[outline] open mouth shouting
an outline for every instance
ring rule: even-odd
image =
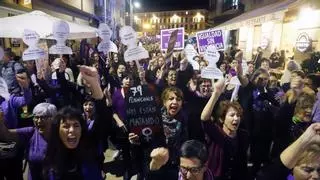
[[[70,149],[74,149],[77,148],[78,145],[81,137],[81,125],[79,121],[75,120],[67,120],[63,122],[61,122],[59,129],[59,133],[61,141],[62,141],[66,148]]]

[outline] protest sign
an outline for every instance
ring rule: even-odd
[[[109,52],[111,52],[118,53],[118,49],[115,43],[111,41],[110,40],[110,45]]]
[[[161,46],[161,50],[167,50],[167,52],[174,50],[183,50],[184,48],[184,28],[176,28],[174,29],[167,29],[161,30],[161,37],[160,41]],[[178,33],[174,36],[170,35],[174,32],[176,33]],[[168,45],[172,44],[171,45],[171,46]],[[172,48],[173,45],[173,50]],[[177,32],[176,31],[177,29]]]
[[[101,23],[100,25],[99,23],[98,34],[101,39],[101,41],[98,46],[98,48],[97,46],[99,52],[104,52],[102,53],[107,54],[110,48],[110,39],[112,35],[112,32],[108,25],[104,23]]]
[[[131,87],[128,92],[125,99],[126,101],[126,114],[129,131],[136,134],[140,136],[140,141],[145,142],[151,142],[154,137],[159,136],[159,133],[161,133],[162,125],[159,102],[156,98],[156,91],[154,87],[146,85],[140,85],[135,87]]]
[[[208,67],[216,67],[216,63],[219,61],[220,55],[220,54],[217,49],[214,45],[209,45],[211,46],[208,46],[206,50],[204,55],[204,59],[208,61],[209,65],[208,63]]]
[[[50,47],[49,52],[51,54],[72,54],[72,52],[71,48],[66,46],[65,43],[69,35],[70,31],[69,24],[64,21],[56,21],[53,25],[53,36],[56,41],[57,41],[56,45],[52,45],[54,46]]]
[[[194,70],[200,70],[200,66],[198,62],[192,59],[199,54],[197,52],[194,48],[193,45],[189,44],[187,45],[186,46],[184,50],[184,52],[187,58],[188,62],[192,65]]]
[[[149,58],[149,54],[145,48],[141,46],[137,46],[137,34],[133,29],[133,28],[129,26],[126,26],[120,29],[120,35],[121,41],[125,46],[126,44],[128,48],[124,54],[124,58],[126,62],[136,61],[137,60]]]
[[[223,32],[222,30],[216,30],[208,29],[210,30],[201,31],[196,33],[198,49],[199,53],[201,54],[205,53],[206,50],[208,46],[213,45],[215,45],[218,51],[223,50],[224,50]]]
[[[207,67],[201,70],[201,76],[202,78],[211,79],[223,79],[224,77],[223,78],[223,73],[220,71],[221,70],[215,67]]]
[[[242,69],[243,74],[247,74],[249,68],[246,60],[242,60],[242,65],[241,63]]]
[[[126,45],[127,47],[128,45],[128,48],[136,47],[137,45],[136,46],[137,40],[137,34],[131,26],[125,26],[121,28],[119,33],[121,40],[122,44]]]
[[[40,58],[44,57],[45,53],[44,50],[38,47],[39,37],[39,35],[34,31],[25,29],[23,35],[23,42],[28,45],[28,48],[24,51],[22,55],[22,59],[25,61],[32,60],[40,59]]]
[[[223,74],[220,69],[218,69],[216,64],[218,61],[220,57],[220,55],[215,46],[216,45],[212,45],[208,46],[205,52],[204,58],[209,62],[209,65],[201,71],[201,76],[202,78],[213,79],[220,79],[224,78],[223,75]]]
[[[233,76],[230,80],[229,84],[236,85],[241,85],[239,78],[237,76]]]
[[[137,47],[129,49],[124,53],[124,58],[126,62],[129,62],[137,60],[144,59],[149,57],[149,54],[147,50],[140,46],[137,46]]]

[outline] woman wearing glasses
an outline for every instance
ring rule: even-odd
[[[34,123],[34,127],[30,127],[17,129],[12,129],[8,130],[4,123],[3,119],[3,115],[1,115],[0,120],[0,133],[1,137],[5,137],[8,141],[9,140],[19,141],[26,144],[27,149],[27,153],[26,158],[28,162],[29,166],[29,170],[28,177],[29,180],[36,179],[40,180],[44,178],[42,178],[42,171],[43,163],[47,150],[47,144],[49,137],[51,126],[52,121],[52,117],[56,114],[57,110],[53,104],[45,103],[40,103],[34,108],[33,113],[34,117],[33,118]]]

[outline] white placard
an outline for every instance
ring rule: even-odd
[[[42,49],[38,47],[39,37],[39,36],[35,31],[29,30],[25,29],[27,30],[24,30],[23,39],[24,43],[28,45],[30,47],[23,52],[22,57],[23,61],[34,60],[43,58],[45,55],[45,51]]]
[[[69,24],[63,21],[56,21],[53,25],[53,36],[56,41],[57,41],[57,44],[50,47],[49,52],[51,54],[72,54],[72,52],[71,48],[66,46],[65,43],[69,35],[70,31]]]
[[[138,46],[137,47],[128,49],[124,54],[124,58],[126,62],[129,62],[137,60],[149,58],[149,54],[147,50],[145,48]]]
[[[149,54],[147,50],[143,47],[141,46],[137,46],[137,34],[133,29],[131,26],[124,26],[124,27],[120,29],[120,35],[121,41],[125,46],[126,44],[128,48],[124,54],[124,59],[126,62],[137,61],[141,59],[144,59],[149,58]]]
[[[204,56],[205,60],[207,60],[209,62],[208,67],[217,67],[216,64],[219,61],[220,55],[216,47],[214,46],[216,45],[209,45],[206,50]]]
[[[247,74],[249,68],[246,60],[242,60],[242,65],[241,63],[243,73],[244,75]]]
[[[193,45],[189,44],[187,46],[186,44],[185,50],[184,48],[185,55],[187,58],[188,62],[192,65],[194,70],[200,70],[200,67],[198,62],[192,59],[199,54],[197,52],[194,48]]]
[[[2,47],[0,47],[0,62],[3,58],[4,54],[4,49],[3,51]]]
[[[236,85],[233,91],[232,96],[230,101],[232,102],[236,100],[238,96],[238,92],[240,87],[240,85]]]
[[[101,23],[99,24],[98,33],[99,37],[104,41],[106,41],[110,40],[111,36],[112,36],[112,32],[110,28],[107,24],[103,23]]]
[[[119,33],[121,40],[121,41],[123,44],[128,46],[129,47],[135,47],[137,42],[137,34],[131,26],[125,26],[121,28]]]
[[[194,60],[192,60],[188,62],[192,65],[192,66],[194,70],[200,70],[200,66],[198,62]]]
[[[193,45],[189,44],[187,45],[186,46],[184,50],[185,54],[188,59],[189,60],[193,60],[193,57],[197,56],[198,54],[196,50],[194,49]]]
[[[116,45],[116,44],[111,41],[110,42],[110,47],[109,52],[111,52],[118,53],[118,49]]]
[[[237,76],[233,76],[230,80],[229,84],[236,85],[241,85],[241,83]]]
[[[99,37],[103,40],[99,43],[98,47],[97,47],[99,52],[104,52],[102,53],[107,54],[110,48],[110,39],[112,35],[112,32],[108,25],[104,23],[99,24],[98,33]]]
[[[99,43],[97,48],[99,52],[104,52],[102,53],[107,54],[109,49],[110,49],[110,40],[108,41],[102,41]]]
[[[224,78],[223,76],[223,72],[222,74],[221,70],[216,67],[207,67],[203,69],[202,69],[201,73],[201,77],[203,78],[210,79],[222,79]]]

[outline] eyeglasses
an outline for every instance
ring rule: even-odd
[[[180,166],[180,171],[182,174],[183,175],[187,175],[188,171],[189,172],[194,175],[195,175],[199,174],[202,168],[202,166],[200,167],[193,167],[191,168]]]

